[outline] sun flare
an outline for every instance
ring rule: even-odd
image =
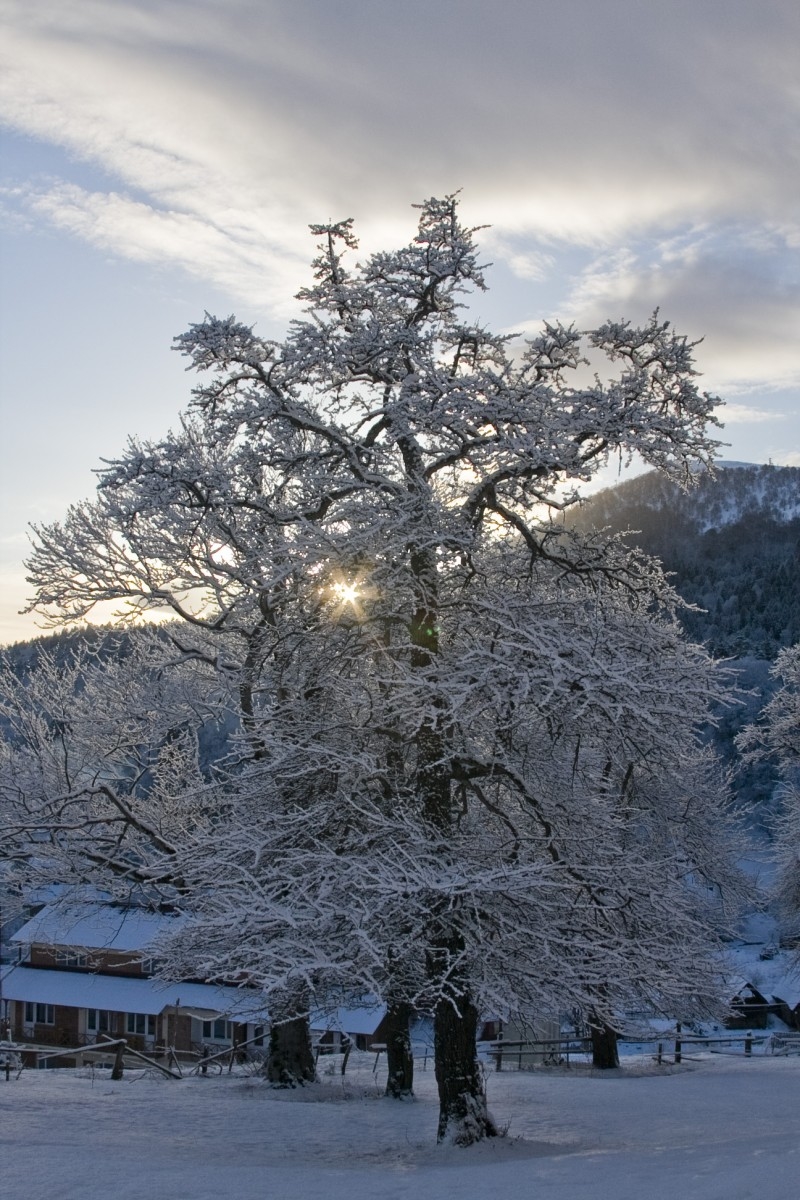
[[[357,583],[340,581],[334,585],[334,590],[336,597],[342,605],[346,604],[355,605],[359,599],[359,588]]]

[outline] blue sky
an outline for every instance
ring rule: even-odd
[[[461,188],[466,220],[493,226],[480,236],[492,269],[477,311],[496,328],[526,330],[553,316],[586,324],[609,317],[644,318],[657,304],[680,332],[705,339],[697,354],[706,387],[725,397],[725,458],[800,464],[800,85],[800,7],[790,0],[348,0],[0,0],[0,175],[2,478],[0,482],[0,642],[34,633],[34,619],[15,616],[28,594],[23,570],[28,522],[56,519],[93,489],[92,469],[122,448],[128,434],[157,438],[175,421],[191,385],[169,343],[205,310],[237,316],[276,337],[296,310],[291,296],[307,279],[310,222],[354,216],[365,251],[407,241],[413,231],[412,202]]]

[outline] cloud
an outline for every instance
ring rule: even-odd
[[[157,208],[117,193],[94,193],[72,184],[59,184],[47,190],[30,191],[25,198],[30,208],[56,226],[95,246],[132,259],[157,264],[168,261],[195,277],[210,281],[255,308],[263,307],[283,315],[297,315],[292,299],[305,270],[311,241],[306,237],[305,256],[295,252],[291,241],[277,239],[265,221],[262,227],[247,214],[232,214],[224,227],[195,213]]]
[[[797,101],[795,47],[800,22],[791,0],[763,0],[757,10],[746,0],[632,8],[625,0],[574,0],[568,5],[538,6],[519,0],[488,7],[482,0],[409,0],[391,7],[373,0],[298,0],[291,6],[245,0],[172,2],[7,0],[4,111],[11,126],[67,145],[170,207],[184,208],[186,195],[206,186],[212,207],[226,194],[248,209],[270,197],[288,217],[303,214],[308,202],[344,211],[392,211],[423,195],[463,185],[473,206],[505,229],[592,242],[683,215],[754,214],[760,219],[788,220],[794,210]]]
[[[800,278],[786,267],[793,259],[784,233],[768,226],[758,228],[724,225],[688,229],[658,242],[632,244],[595,257],[575,280],[565,307],[566,315],[584,326],[623,315],[640,321],[657,307],[678,331],[703,342],[695,352],[706,386],[734,396],[757,390],[800,387]]]
[[[505,236],[498,230],[490,228],[480,231],[480,242],[482,250],[487,257],[502,259],[514,275],[521,279],[533,281],[542,281],[551,276],[556,265],[557,259],[555,254],[542,248],[531,247],[512,237]]]
[[[526,282],[551,284],[567,247],[583,247],[588,260],[568,290],[567,309],[584,316],[661,308],[686,330],[706,334],[701,363],[714,387],[745,391],[757,381],[775,386],[798,383],[797,288],[785,276],[800,247],[795,188],[800,166],[796,64],[800,12],[793,0],[672,0],[671,5],[631,5],[628,0],[570,0],[570,4],[533,5],[527,0],[408,0],[393,6],[373,0],[296,0],[291,6],[262,0],[56,0],[4,0],[6,27],[0,64],[0,111],[9,128],[68,149],[75,167],[64,179],[13,181],[16,216],[33,216],[116,255],[175,266],[283,319],[293,310],[289,299],[305,279],[312,251],[306,227],[312,221],[355,216],[365,249],[408,238],[410,201],[462,187],[466,220],[495,226],[484,238],[489,254]],[[104,174],[90,182],[81,172],[87,163]]]
[[[781,414],[771,410],[730,402],[726,402],[724,409],[719,414],[723,421],[725,426],[732,424],[749,424],[780,419]]]

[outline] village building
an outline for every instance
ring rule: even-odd
[[[261,997],[251,989],[187,981],[167,982],[156,976],[153,949],[159,938],[175,928],[176,917],[133,907],[88,903],[73,906],[49,904],[11,936],[10,943],[17,948],[18,961],[4,969],[2,979],[2,1023],[15,1041],[45,1045],[81,1047],[109,1037],[124,1037],[132,1048],[147,1052],[194,1051],[243,1043],[264,1044],[269,1021]]]
[[[3,968],[0,977],[0,1032],[18,1044],[77,1049],[111,1038],[124,1038],[130,1048],[154,1056],[169,1053],[202,1055],[244,1045],[251,1056],[267,1049],[270,1022],[262,993],[245,986],[226,986],[190,980],[167,981],[157,974],[158,942],[176,931],[184,917],[132,905],[124,907],[95,898],[77,904],[58,899],[45,904],[7,939],[17,961]],[[311,1037],[317,1056],[344,1053],[350,1049],[380,1053],[386,1049],[388,1030],[386,1006],[366,997],[361,1005],[336,1006],[310,1014]],[[480,1023],[479,1040],[495,1060],[527,1067],[557,1060],[561,1026],[556,1018],[510,1023],[487,1017]],[[413,1053],[425,1063],[433,1051],[432,1019],[418,1013],[412,1020],[410,1031]]]
[[[255,989],[190,981],[166,981],[156,975],[158,940],[174,930],[180,917],[132,906],[126,907],[95,901],[67,905],[63,901],[46,904],[7,940],[16,952],[17,961],[3,968],[0,977],[0,1029],[16,1043],[79,1048],[110,1038],[124,1038],[130,1047],[148,1054],[212,1052],[246,1044],[251,1054],[267,1047],[269,1020],[262,995]],[[340,1053],[349,1045],[361,1050],[384,1049],[386,1006],[368,1002],[361,1007],[337,1007],[311,1014],[311,1036],[316,1050],[322,1054]],[[421,1054],[431,1053],[432,1031],[422,1018],[415,1023],[411,1033]]]
[[[800,1002],[797,998],[797,987],[792,985],[792,980],[783,980],[778,984],[783,992],[788,987],[792,990],[786,993],[793,997],[789,1002],[776,994],[765,994],[754,984],[748,980],[740,979],[735,982],[735,993],[730,1004],[730,1013],[725,1023],[729,1029],[768,1029],[781,1028],[774,1023],[779,1020],[788,1030],[796,1031],[800,1029]]]

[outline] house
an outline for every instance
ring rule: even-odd
[[[0,1015],[15,1042],[79,1048],[109,1037],[124,1037],[132,1048],[151,1054],[171,1048],[182,1053],[249,1043],[256,1048],[267,1044],[269,1020],[261,994],[254,989],[184,981],[169,982],[155,976],[154,948],[161,937],[174,931],[181,917],[133,906],[126,907],[94,900],[76,904],[48,903],[8,939],[17,952],[17,962],[4,969],[0,986]],[[386,1006],[367,999],[362,1006],[333,1008],[311,1014],[311,1038],[321,1053],[339,1051],[349,1045],[364,1051],[384,1048],[387,1036]],[[432,1053],[433,1035],[431,1018],[415,1017],[410,1030],[415,1056]],[[481,1032],[483,1037],[492,1036],[496,1029],[496,1021]]]
[[[310,1020],[312,1041],[323,1051],[335,1052],[348,1043],[360,1050],[369,1051],[374,1044],[385,1045],[386,1035],[385,1025],[386,1023],[386,1005],[368,1004],[363,1007],[354,1008],[338,1007],[330,1011],[312,1013]]]
[[[334,1051],[348,1042],[357,1049],[368,1052],[376,1047],[385,1048],[388,1033],[387,1006],[367,999],[361,1007],[338,1007],[329,1011],[312,1013],[310,1022],[312,1041],[324,1051],[327,1046]],[[415,1054],[430,1052],[433,1036],[432,1024],[429,1018],[418,1015],[412,1018],[409,1031]]]
[[[554,1017],[523,1018],[518,1016],[515,1020],[490,1022],[485,1023],[484,1034],[490,1034],[493,1025],[495,1030],[492,1041],[492,1056],[499,1070],[504,1062],[515,1064],[520,1069],[541,1065],[550,1065],[559,1062],[562,1037],[560,1021]]]
[[[170,1046],[179,1051],[199,1050],[203,1046],[223,1047],[248,1041],[264,1043],[268,1021],[261,996],[249,989],[182,981],[172,983],[156,978],[152,947],[159,937],[175,928],[176,916],[109,904],[87,903],[75,905],[47,905],[9,939],[17,947],[19,961],[5,971],[2,980],[3,1011],[0,1015],[16,1041],[77,1047],[98,1041],[102,1035],[125,1037],[132,1048],[153,1052]]]
[[[740,980],[730,1005],[731,1013],[725,1021],[727,1027],[733,1029],[766,1029],[770,1026],[769,1017],[779,1018],[790,1030],[800,1029],[800,1003],[791,1004],[777,995],[765,995],[753,984],[748,981]]]

